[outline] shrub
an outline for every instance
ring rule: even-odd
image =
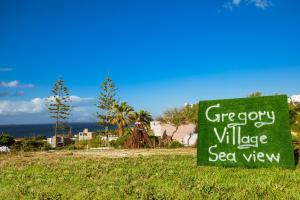
[[[16,151],[36,151],[47,150],[51,149],[50,143],[49,145],[46,141],[37,140],[30,138],[29,139],[25,139],[21,141],[16,142],[13,146],[13,150]]]
[[[168,148],[178,148],[183,147],[183,144],[182,144],[176,140],[173,140],[168,143]]]
[[[74,145],[69,146],[68,149],[86,149],[88,145],[88,148],[96,148],[100,147],[105,146],[105,141],[98,137],[96,137],[90,140],[86,140],[76,141]]]
[[[0,135],[0,146],[8,146],[8,147],[12,146],[15,142],[14,137],[11,136],[7,134],[4,134]]]
[[[110,145],[114,147],[115,148],[122,148],[127,140],[129,139],[130,135],[131,134],[127,134],[125,135],[120,137],[116,140],[110,141]]]
[[[32,139],[37,140],[47,140],[47,137],[43,135],[38,135],[33,137],[32,138]]]

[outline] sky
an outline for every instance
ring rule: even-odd
[[[51,88],[56,79],[63,77],[71,93],[74,107],[70,122],[96,122],[96,105],[100,90],[99,86],[106,75],[110,75],[117,85],[119,101],[126,101],[136,109],[149,110],[154,117],[160,115],[168,108],[179,107],[187,103],[195,103],[202,100],[246,97],[250,92],[260,91],[267,96],[277,93],[292,95],[300,95],[300,55],[300,2],[292,0],[213,0],[206,1],[186,0],[84,0],[20,1],[10,0],[0,0],[0,124],[27,124],[51,122],[45,104],[45,99],[51,95]]]

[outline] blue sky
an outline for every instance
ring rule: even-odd
[[[25,1],[1,0],[0,8],[0,124],[21,123],[45,123],[50,121],[42,101],[50,95],[50,90],[55,79],[62,76],[74,97],[77,106],[70,121],[93,121],[96,110],[94,104],[99,92],[99,86],[104,76],[109,74],[117,84],[120,99],[128,102],[136,108],[149,110],[154,116],[161,114],[165,109],[182,105],[186,102],[192,103],[205,99],[211,99],[243,97],[252,92],[259,90],[265,94],[284,93],[288,95],[299,94],[300,54],[300,2],[289,0],[232,0],[198,1],[187,0],[183,1],[150,0],[64,1]]]

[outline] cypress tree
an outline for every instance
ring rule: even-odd
[[[117,89],[111,77],[107,76],[106,76],[103,81],[100,87],[101,91],[100,92],[100,96],[98,99],[98,103],[97,107],[100,111],[100,113],[97,113],[98,119],[98,124],[106,127],[107,130],[108,126],[112,124],[111,122],[112,118],[111,119],[112,113],[112,109],[113,105],[117,103],[116,97],[116,93]]]
[[[71,110],[71,106],[69,104],[71,101],[68,88],[65,86],[64,81],[63,79],[59,79],[54,83],[52,91],[52,96],[48,98],[48,109],[50,113],[50,117],[55,120],[55,126],[54,130],[55,134],[54,147],[58,146],[57,145],[57,136],[58,130],[62,129],[63,127],[70,115]]]

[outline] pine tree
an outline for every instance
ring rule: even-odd
[[[50,113],[50,117],[55,120],[55,126],[54,130],[55,132],[54,147],[58,146],[57,145],[57,137],[58,129],[59,131],[63,127],[70,115],[71,107],[69,104],[71,101],[68,88],[64,85],[64,81],[63,79],[59,79],[54,83],[52,91],[52,96],[48,98],[48,109]]]
[[[100,113],[98,113],[98,124],[107,127],[113,123],[111,123],[112,109],[113,105],[117,103],[116,97],[116,93],[117,89],[115,85],[115,84],[111,78],[112,77],[106,76],[108,77],[105,77],[102,83],[100,88],[101,88],[100,96],[98,100],[98,105],[96,106],[100,109]]]

